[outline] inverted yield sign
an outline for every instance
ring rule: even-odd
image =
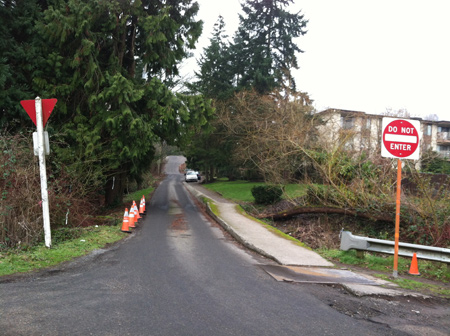
[[[53,110],[57,102],[57,99],[42,99],[42,105],[43,123],[44,128],[46,126],[45,125]],[[35,100],[24,100],[20,102],[21,104],[36,126],[36,119]]]
[[[420,122],[416,120],[411,120],[388,118],[383,118],[382,125],[382,147],[381,155],[385,157],[405,159],[411,159],[418,160],[420,152],[419,144],[420,142]]]

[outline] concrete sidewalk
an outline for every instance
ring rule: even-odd
[[[304,247],[300,246],[293,241],[287,239],[271,231],[263,224],[244,215],[239,212],[237,204],[231,203],[222,203],[214,200],[218,210],[219,214],[210,213],[227,231],[245,246],[283,265],[332,267],[334,265],[316,253]]]
[[[228,201],[209,191],[205,188],[198,184],[193,185],[186,183],[188,190],[198,199],[206,197],[212,200],[217,207],[219,213],[214,213],[209,209],[209,214],[217,221],[236,239],[248,248],[257,252],[262,255],[274,260],[282,265],[309,266],[331,267],[333,264],[329,262],[316,253],[306,248],[299,246],[295,242],[282,237],[271,231],[261,223],[246,216],[238,211],[237,204]]]
[[[197,183],[190,184],[184,183],[193,196],[200,200],[205,197],[213,201],[218,210],[218,214],[209,209],[209,214],[238,241],[248,248],[285,266],[279,275],[275,269],[267,272],[279,281],[292,281],[298,275],[302,276],[314,274],[319,275],[317,281],[305,281],[303,282],[329,283],[320,279],[325,277],[330,273],[336,273],[335,278],[342,277],[342,281],[334,280],[356,296],[376,295],[391,296],[402,296],[427,297],[419,293],[400,290],[396,284],[366,275],[357,274],[349,271],[342,271],[346,275],[339,275],[339,271],[331,269],[334,265],[313,251],[298,245],[293,241],[279,235],[272,231],[265,225],[257,220],[245,215],[238,210],[238,205],[205,188]],[[356,279],[365,277],[365,281],[356,281],[348,280],[349,275]]]

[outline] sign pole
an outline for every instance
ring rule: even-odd
[[[397,158],[397,184],[396,205],[395,228],[395,237],[394,256],[393,275],[394,279],[398,277],[398,262],[399,240],[400,213],[401,207],[401,201],[400,203],[401,194],[402,158],[405,159],[420,160],[420,142],[422,135],[420,121],[385,117],[382,120],[382,130],[381,153],[381,157],[392,158]]]
[[[398,277],[398,261],[399,241],[399,235],[400,217],[401,201],[400,203],[401,195],[401,184],[402,168],[402,164],[401,159],[397,159],[397,186],[396,203],[396,207],[395,230],[395,241],[394,256],[393,275],[394,279]]]
[[[40,97],[36,97],[35,101],[36,121],[38,140],[38,151],[40,172],[41,190],[41,204],[43,212],[44,229],[45,241],[45,246],[49,248],[51,247],[51,232],[50,225],[49,206],[48,197],[47,180],[46,169],[44,135],[43,125],[42,102]]]

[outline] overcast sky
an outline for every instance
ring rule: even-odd
[[[307,26],[308,33],[297,41],[300,48],[306,52],[298,56],[300,68],[294,72],[298,89],[309,93],[319,111],[329,107],[361,111],[368,113],[380,114],[389,109],[405,109],[413,116],[423,116],[436,113],[441,120],[450,120],[450,18],[450,0],[295,0],[295,4],[290,7],[291,12],[301,11],[309,22]],[[198,0],[200,7],[198,18],[204,21],[204,30],[195,53],[195,58],[199,57],[204,47],[208,46],[213,26],[219,15],[224,16],[230,40],[239,25],[238,16],[241,7],[238,0]],[[192,73],[196,63],[193,59],[182,68],[185,74]]]

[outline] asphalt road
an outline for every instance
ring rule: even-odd
[[[0,335],[259,335],[403,335],[385,325],[355,319],[340,313],[309,293],[309,286],[277,282],[258,266],[261,262],[269,262],[245,251],[227,238],[217,225],[208,221],[196,207],[183,185],[183,176],[177,172],[181,157],[170,157],[166,167],[167,177],[156,191],[147,209],[147,215],[137,231],[128,238],[110,249],[99,251],[59,270],[0,284]]]

